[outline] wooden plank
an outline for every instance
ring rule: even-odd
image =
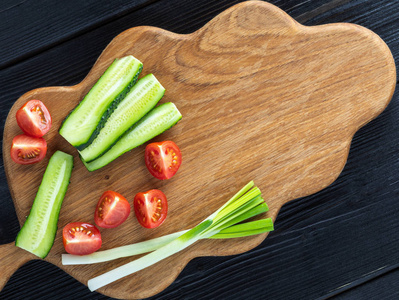
[[[0,5],[0,39],[1,43],[0,52],[0,69],[9,66],[33,55],[37,54],[86,32],[122,17],[154,2],[154,0],[115,1],[100,3],[92,0],[84,1],[73,0],[60,2],[48,0],[43,0],[39,1],[33,1],[5,2]]]
[[[146,6],[153,10],[164,5],[161,0],[158,6],[153,4],[154,0],[139,0],[128,2],[116,2],[106,5],[100,5],[95,1],[69,1],[62,6],[53,1],[42,0],[38,1],[3,2],[0,8],[0,18],[6,22],[0,22],[0,40],[4,42],[0,50],[0,69],[44,51],[95,28],[114,21],[137,10],[144,12],[142,20],[138,18],[139,24],[146,24]],[[377,15],[381,9],[391,10],[390,19],[396,20],[398,12],[396,3],[391,1],[367,1],[357,2],[345,0],[325,0],[315,2],[292,0],[290,1],[269,1],[288,13],[301,23],[312,25],[333,22],[335,17],[340,21],[359,23],[367,27],[366,23],[379,21],[373,19],[373,15]],[[195,10],[189,11],[198,22],[199,26],[224,9],[240,1],[209,1],[198,4]],[[180,22],[180,26],[175,27],[169,18],[150,21],[150,25],[172,30],[176,32],[187,33],[196,29],[176,18],[172,21]],[[180,1],[179,5],[173,7],[173,1],[165,10],[165,15],[169,15],[173,18],[173,11],[179,11],[193,5],[188,1]],[[396,22],[392,21],[391,25],[394,32]],[[385,30],[389,24],[383,22]],[[364,19],[360,19],[361,15],[368,16]],[[163,21],[167,24],[155,24]],[[52,29],[49,33],[48,27]],[[35,14],[30,13],[35,10]]]
[[[398,117],[396,111],[392,112],[392,107],[396,108],[397,97],[388,108],[388,114],[384,114],[368,126],[368,130],[355,136],[355,140],[352,146],[350,157],[348,164],[351,170],[341,176],[343,182],[348,184],[341,184],[340,188],[327,189],[325,194],[303,199],[284,206],[279,216],[281,232],[276,234],[287,234],[292,230],[304,227],[305,233],[309,229],[305,226],[333,216],[340,218],[345,218],[347,209],[351,207],[351,197],[346,197],[347,193],[359,201],[359,195],[366,190],[364,197],[369,197],[382,191],[383,195],[374,201],[382,206],[397,208],[394,202],[386,202],[385,196],[395,198],[397,189],[395,182],[395,162],[394,158],[397,142],[395,121]],[[71,54],[70,50],[75,48],[68,42],[55,48],[54,52],[48,51],[43,54],[44,60],[36,58],[20,65],[16,76],[7,83],[7,88],[11,84],[11,94],[3,93],[2,108],[6,113],[12,104],[8,103],[10,94],[14,100],[25,91],[35,87],[51,84],[56,85],[77,83],[83,78],[90,66],[89,61],[85,66],[86,70],[80,71],[78,67],[72,64],[74,57],[70,61],[65,54],[65,65],[60,72],[61,67],[54,67],[57,54],[60,55],[63,51],[57,49],[62,48],[67,44],[72,47],[66,51]],[[357,1],[324,13],[307,21],[308,24],[316,24],[340,21],[353,21],[366,26],[380,34],[388,44],[396,57],[398,41],[396,32],[397,16],[395,7],[389,6],[389,1],[380,1],[371,14],[367,13],[373,1]],[[90,294],[78,283],[72,280],[68,276],[55,272],[56,268],[49,269],[42,263],[38,262],[27,266],[34,272],[42,267],[42,274],[48,274],[48,282],[52,281],[53,274],[59,274],[63,279],[57,281],[59,285],[47,285],[43,291],[38,283],[42,280],[34,281],[27,275],[24,282],[16,282],[12,279],[8,286],[7,295],[11,295],[18,299],[20,285],[31,287],[31,291],[41,294],[44,291],[53,291],[56,296],[60,288],[65,292],[69,291],[70,285],[65,286],[62,281],[73,282],[71,294],[74,295],[74,291],[84,291],[85,297],[101,297],[96,294]],[[181,274],[193,279],[193,274],[201,274],[206,266],[204,262],[205,258],[195,260],[186,267],[187,273]],[[48,62],[53,68],[47,76],[41,77],[45,72],[47,66],[41,64],[46,62],[45,56],[50,52],[54,55]],[[76,42],[74,46],[78,47],[77,55],[90,56],[94,62],[96,55],[78,48],[80,43]],[[183,294],[190,297],[189,287],[185,291],[185,284],[171,286],[172,289],[176,288],[175,295],[179,295],[177,289],[184,290]],[[361,276],[363,269],[351,261],[347,263],[354,265],[353,278]],[[351,237],[337,240],[341,244],[352,244],[357,243]],[[189,286],[197,291],[203,288],[202,284],[206,278]],[[334,210],[330,211],[331,203],[330,198],[343,204]],[[265,285],[257,284],[254,288],[260,300],[261,293]],[[316,282],[316,287],[319,291],[318,295],[324,291],[328,291],[328,287]],[[393,179],[387,184],[383,183],[386,175],[386,170],[392,170],[388,175]],[[211,259],[212,265],[220,263],[223,267],[224,258]],[[287,293],[292,298],[295,294],[297,286],[293,286]],[[9,72],[1,74],[3,79],[14,74],[15,68]],[[98,51],[102,48],[93,41],[90,46]],[[377,251],[371,254],[381,256],[380,260],[383,265],[385,257]],[[313,244],[314,251],[324,251],[322,245],[319,249],[318,244]],[[240,278],[240,272],[236,275],[230,273],[229,277],[232,281],[236,278]],[[300,7],[300,1],[291,1],[291,5]],[[94,34],[90,36],[101,42],[103,38]],[[271,280],[278,286],[279,280],[277,275]],[[367,154],[369,149],[377,146],[371,156]],[[191,21],[189,14],[186,20],[183,15],[180,22]],[[364,161],[370,162],[363,169],[359,165]],[[248,292],[249,286],[244,284],[239,286]],[[352,163],[353,157],[357,157],[361,154],[359,159],[356,163]],[[390,220],[390,226],[397,226],[394,220]],[[361,180],[356,177],[363,172],[365,173]],[[391,247],[397,247],[396,241],[392,241]],[[262,264],[257,267],[261,269],[268,267]],[[11,231],[3,230],[5,237]],[[339,256],[345,259],[345,250]],[[292,265],[298,265],[298,261],[292,260]],[[339,270],[333,269],[336,275],[339,276]],[[377,122],[381,122],[376,127],[371,126]],[[238,256],[245,260],[246,254]],[[378,166],[375,172],[370,171],[376,166]],[[279,299],[279,294],[276,289],[275,295]],[[33,82],[29,77],[37,77]],[[201,22],[200,16],[195,22]],[[285,247],[281,247],[280,251],[285,251]],[[194,26],[194,21],[187,26]],[[176,8],[171,6],[171,12]],[[27,80],[20,79],[28,76]],[[102,41],[107,44],[106,38]],[[204,294],[210,291],[205,289]],[[294,249],[299,245],[294,244]],[[364,14],[364,18],[358,17]],[[227,268],[226,273],[231,270]],[[27,68],[24,73],[23,68]],[[361,206],[361,202],[356,203]]]
[[[385,273],[370,280],[365,284],[360,285],[353,288],[338,295],[332,299],[336,300],[351,299],[394,299],[399,298],[399,270],[397,267],[396,269]]]
[[[38,1],[3,1],[0,5],[0,20],[4,20],[0,25],[0,40],[2,44],[0,51],[0,69],[4,68],[49,49],[98,27],[103,26],[138,10],[142,11],[147,6],[154,10],[156,0],[115,1],[99,4],[98,0],[83,1],[71,0],[61,4],[53,1],[45,0]],[[230,6],[241,1],[204,1],[195,5],[197,9],[184,11],[189,14],[203,24],[217,13]],[[318,14],[320,6],[330,9],[341,2],[324,0],[316,3],[295,3],[296,1],[281,1],[274,1],[276,5],[290,13],[290,7],[295,7],[294,14],[305,11],[311,8]],[[166,17],[159,19],[167,24],[163,28],[173,26],[173,22],[179,22],[180,28],[174,28],[175,32],[190,33],[190,28],[178,18],[173,19],[165,16],[172,15],[169,11],[176,4],[172,2],[172,6],[168,3],[165,14],[163,14],[164,8],[159,9],[159,12]],[[176,6],[178,11],[184,10],[186,6],[192,6],[191,1],[184,0]],[[137,21],[141,24],[146,24],[145,12]],[[160,1],[159,7],[165,6],[164,2]],[[130,27],[136,26],[129,24]]]

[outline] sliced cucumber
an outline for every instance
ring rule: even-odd
[[[17,236],[15,245],[28,251],[42,258],[46,257],[52,246],[56,235],[59,212],[68,186],[73,166],[73,156],[60,151],[56,151],[50,159],[34,201],[29,215]]]
[[[160,134],[173,126],[180,120],[182,116],[174,104],[170,102],[160,105],[152,110],[123,135],[107,152],[93,161],[88,163],[82,160],[89,171],[93,171],[103,167],[124,153],[142,144]]]
[[[96,136],[108,117],[130,89],[136,83],[143,66],[141,62],[132,56],[127,56],[120,59],[115,59],[114,61],[75,109],[74,109],[64,121],[59,131],[60,135],[64,137],[70,144],[81,149],[89,145]]]
[[[148,74],[137,82],[105,122],[104,126],[96,137],[89,146],[79,152],[84,161],[89,162],[100,156],[108,150],[132,125],[138,121],[152,109],[157,104],[164,94],[165,90],[153,74]]]

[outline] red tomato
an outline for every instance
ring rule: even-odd
[[[153,228],[157,227],[162,224],[165,220],[167,215],[168,207],[166,196],[159,190],[154,189],[148,191],[144,193],[139,193],[135,196],[134,201],[134,208],[137,219],[142,226],[146,228]]]
[[[45,157],[47,150],[47,145],[46,141],[42,138],[33,137],[25,135],[26,134],[22,134],[14,137],[12,142],[11,153],[11,157],[14,162],[21,164],[32,164],[41,161]]]
[[[63,242],[66,252],[76,255],[83,255],[90,254],[98,250],[101,246],[102,242],[101,235],[98,229],[93,225],[87,223],[79,222],[74,222],[66,225],[63,230]]]
[[[165,142],[152,143],[147,145],[145,151],[145,162],[148,169],[151,174],[155,177],[162,180],[171,178],[176,173],[180,166],[182,161],[181,151],[175,143],[171,141],[163,141]]]
[[[122,224],[126,220],[130,213],[130,205],[128,201],[124,197],[118,193],[109,190],[103,193],[103,194],[100,198],[96,208],[94,218],[97,225],[104,228],[113,228],[118,226]]]
[[[17,122],[22,131],[28,135],[36,137],[41,137],[49,131],[52,123],[52,120],[49,112],[45,105],[39,100],[30,100],[22,107],[17,111],[16,116]]]

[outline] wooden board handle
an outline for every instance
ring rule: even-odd
[[[0,253],[1,257],[0,262],[0,292],[14,272],[22,265],[29,261],[29,260],[37,258],[37,257],[30,253],[20,248],[16,247],[14,242],[8,244],[0,245]]]

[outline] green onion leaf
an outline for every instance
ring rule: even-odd
[[[233,238],[249,236],[271,231],[274,229],[273,223],[270,217],[266,219],[263,219],[236,225],[231,226],[222,230],[218,233],[208,238],[212,239],[220,239]]]
[[[254,230],[262,228],[273,228],[273,223],[271,219],[272,218],[269,218],[265,219],[257,220],[240,224],[232,226],[228,228],[226,228],[220,231],[220,233],[230,233],[247,231]]]
[[[225,217],[231,213],[235,210],[243,205],[247,202],[260,195],[261,194],[260,190],[256,187],[245,194],[241,197],[232,202],[217,213],[217,214],[213,219],[215,223],[219,220]]]
[[[247,231],[232,233],[218,233],[208,238],[211,239],[223,239],[234,238],[245,237],[253,235],[257,235],[262,233],[269,232],[273,230],[273,228],[263,228],[255,230]]]
[[[255,216],[268,211],[268,205],[267,207],[266,203],[261,203],[261,204],[255,207],[254,207],[240,215],[239,215],[233,219],[224,224],[222,228],[224,229],[248,219]]]
[[[238,208],[218,221],[214,222],[214,223],[209,231],[213,230],[214,232],[216,229],[225,228],[223,225],[236,218],[262,203],[264,203],[264,200],[259,196],[258,196],[244,204],[243,206]]]

